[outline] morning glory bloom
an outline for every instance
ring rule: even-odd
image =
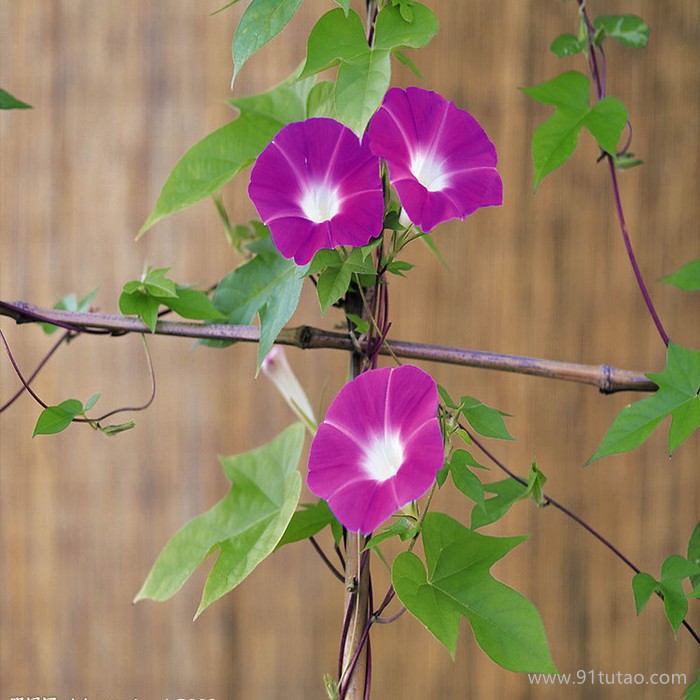
[[[293,259],[299,265],[306,265],[318,250],[343,245],[362,247],[382,232],[384,203],[378,158],[372,155],[366,142],[361,142],[349,128],[331,118],[313,118],[285,126],[259,156],[252,171],[248,193],[263,221],[270,229],[273,242],[284,257]]]
[[[502,182],[496,169],[497,157],[495,147],[477,121],[468,113],[434,92],[409,86],[406,90],[393,88],[388,91],[382,104],[369,125],[370,147],[373,153],[386,161],[391,182],[396,190],[404,210],[411,222],[427,233],[440,223],[456,218],[464,219],[480,207],[502,205]]]
[[[397,368],[384,368],[367,371],[344,386],[333,401],[311,445],[307,483],[313,493],[326,501],[340,522],[349,530],[369,534],[400,508],[424,495],[428,491],[444,461],[444,444],[437,417],[438,395],[436,383],[426,372],[412,365],[404,365]]]

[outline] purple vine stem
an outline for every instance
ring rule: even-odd
[[[608,162],[615,202],[618,220],[626,251],[632,267],[637,283],[653,321],[666,347],[668,347],[670,341],[654,305],[638,265],[630,240],[624,215],[615,167],[615,161],[613,155],[605,152],[605,157]],[[596,47],[594,39],[596,30],[587,13],[586,6],[586,0],[578,0],[579,10],[587,27],[588,57],[589,68],[595,82],[599,101],[605,97],[606,87],[606,64],[604,52],[601,47]],[[600,54],[600,66],[596,57]],[[629,147],[628,143],[625,150]]]
[[[552,506],[574,521],[606,547],[635,573],[640,573],[640,569],[614,545],[585,521],[565,506],[543,492],[542,506]],[[511,478],[515,480],[524,486],[528,485],[527,480],[515,474],[501,461],[463,425],[459,424],[461,428],[465,430],[474,444],[480,449],[483,454]],[[700,645],[700,637],[691,625],[684,619],[682,623],[696,642]],[[662,594],[656,594],[663,599]]]

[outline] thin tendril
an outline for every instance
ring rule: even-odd
[[[136,412],[146,410],[152,403],[155,397],[156,389],[156,381],[154,368],[147,341],[145,335],[141,333],[141,338],[147,360],[148,368],[151,384],[151,391],[148,400],[143,404],[139,406],[118,408],[108,412],[97,418],[89,419],[89,422],[99,422],[114,415],[125,412]]]
[[[30,385],[49,360],[62,344],[69,341],[78,335],[71,331],[66,331],[53,346],[37,366],[30,376],[26,379],[26,384]],[[0,408],[0,414],[8,408],[27,390],[27,386],[23,384],[21,388],[7,401]]]
[[[45,409],[49,407],[34,391],[29,385],[29,384],[25,379],[12,353],[4,334],[0,329],[0,338],[4,345],[6,352],[15,372],[23,385],[23,386],[36,402]]]

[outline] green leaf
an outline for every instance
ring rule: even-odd
[[[412,59],[402,52],[398,50],[394,50],[392,54],[399,62],[403,64],[407,67],[420,79],[424,79],[424,75]]]
[[[404,552],[395,559],[392,569],[392,583],[401,602],[448,650],[454,658],[460,616],[466,617],[472,627],[477,642],[487,655],[504,668],[524,672],[554,672],[541,618],[532,603],[515,591],[492,577],[490,570],[492,565],[525,539],[521,537],[502,538],[488,537],[472,532],[445,514],[429,512],[425,517],[422,531],[427,571],[418,556],[411,552]]]
[[[218,549],[219,555],[208,577],[196,617],[209,605],[243,581],[253,569],[272,552],[282,536],[292,516],[300,495],[301,477],[297,469],[304,440],[304,426],[295,423],[265,446],[237,456],[220,458],[225,473],[232,486],[228,495],[208,511],[192,520],[171,538],[159,556],[137,596],[135,602],[146,598],[161,601],[173,596],[197,568]]]
[[[412,19],[406,19],[404,6],[385,6],[378,14],[375,31],[374,49],[381,49],[394,50],[401,47],[412,48],[419,48],[428,44],[438,31],[438,21],[433,11],[424,5],[417,2],[411,2],[411,9]]]
[[[414,22],[406,22],[398,7],[386,6],[379,12],[375,30],[374,48],[368,46],[362,21],[355,11],[346,12],[339,8],[331,11],[322,16],[311,31],[307,46],[307,57],[301,76],[306,77],[335,66],[339,66],[335,89],[335,109],[339,119],[359,135],[363,133],[369,119],[379,106],[389,86],[391,69],[390,60],[391,52],[402,47],[419,47],[427,43],[437,30],[437,20],[431,10],[418,3],[413,3]]]
[[[468,464],[475,466],[481,467],[467,450],[459,449],[452,454],[450,461],[446,465],[452,477],[453,482],[458,490],[473,501],[479,506],[483,508],[485,503],[484,496],[484,486],[478,477],[468,468]]]
[[[331,81],[320,81],[310,90],[307,100],[307,117],[326,117],[338,119],[335,107],[335,83]]]
[[[442,385],[438,384],[438,392],[441,399],[446,406],[451,409],[454,410],[458,409],[458,406],[452,398],[448,392]]]
[[[700,290],[700,257],[686,264],[670,275],[662,278],[659,281],[671,284],[685,291],[695,291]]]
[[[502,416],[507,415],[497,410],[487,406],[480,401],[472,397],[466,396],[461,397],[460,410],[462,414],[476,431],[483,436],[507,440],[515,440],[510,434],[506,426]]]
[[[617,16],[602,16],[595,19],[593,23],[596,28],[603,31],[605,35],[620,42],[626,46],[634,48],[642,48],[646,47],[650,33],[650,29],[640,17],[633,15],[621,15]]]
[[[411,269],[415,266],[414,265],[405,261],[397,260],[393,260],[387,267],[387,271],[400,276],[404,277],[406,276],[402,273]]]
[[[682,696],[685,700],[700,700],[700,669],[698,669],[694,682],[685,689]]]
[[[475,530],[497,521],[509,511],[513,504],[520,500],[527,498],[529,492],[529,488],[511,477],[503,480],[484,485],[484,490],[497,495],[484,501],[481,507],[473,508],[471,514],[471,528]]]
[[[184,318],[199,320],[208,320],[215,321],[225,318],[225,315],[216,308],[205,292],[187,287],[178,286],[176,290],[177,295],[175,298],[164,300],[164,303],[171,309]]]
[[[251,164],[275,135],[286,123],[304,119],[307,93],[311,86],[309,81],[292,82],[285,82],[267,92],[248,97],[229,100],[230,104],[240,110],[238,118],[210,134],[187,151],[167,178],[153,210],[139,232],[137,239],[158,221],[215,193],[245,167]]]
[[[588,465],[601,457],[631,450],[642,444],[666,416],[672,416],[672,423],[669,432],[669,453],[672,454],[682,442],[700,426],[700,352],[679,346],[671,342],[668,348],[666,366],[662,373],[645,375],[660,387],[654,395],[628,405],[617,415],[596,452],[587,462]]]
[[[541,124],[535,131],[532,138],[532,150],[534,165],[534,180],[533,189],[536,190],[541,180],[566,162],[574,152],[578,141],[578,136],[584,120],[580,114],[559,110],[549,119]]]
[[[415,16],[414,12],[415,0],[391,0],[392,6],[398,8],[400,12],[402,17],[406,22],[410,23],[414,21]]]
[[[396,521],[389,526],[385,528],[379,533],[373,536],[365,546],[362,551],[368,550],[376,547],[385,540],[393,537],[398,536],[403,543],[416,535],[418,529],[415,521],[406,517],[399,517]]]
[[[257,313],[260,319],[260,340],[258,348],[258,369],[280,331],[289,320],[297,307],[306,269],[297,267],[293,261],[283,258],[268,239],[260,242],[259,253],[251,260],[242,265],[221,280],[214,295],[213,303],[227,318],[229,324],[250,325]]]
[[[335,679],[333,675],[326,673],[323,677],[324,686],[328,700],[339,700],[340,694],[338,683]],[[336,0],[336,2],[341,2],[344,0]]]
[[[83,312],[88,310],[97,291],[95,288],[78,302],[77,297],[74,293],[70,293],[57,301],[53,306],[53,309],[79,312]],[[41,323],[39,324],[47,335],[54,333],[59,327],[48,323]]]
[[[352,271],[345,265],[327,267],[320,275],[317,282],[317,293],[321,308],[322,315],[347,292],[349,286],[352,278]]]
[[[217,191],[242,169],[253,162],[259,154],[284,124],[276,120],[254,114],[242,113],[237,119],[215,131],[187,151],[168,177],[153,210],[139,232],[138,238],[158,221],[203,199]]]
[[[389,50],[367,50],[351,62],[342,62],[338,70],[335,94],[335,105],[340,120],[360,136],[363,132],[370,118],[380,105],[389,87],[391,70]]]
[[[535,100],[555,106],[556,112],[537,128],[532,139],[532,149],[534,165],[534,189],[536,190],[542,178],[563,164],[574,153],[581,128],[586,126],[604,151],[614,155],[621,134],[627,120],[626,108],[616,98],[606,97],[595,104],[593,108],[589,107],[590,85],[587,77],[577,71],[568,71],[545,83],[529,88],[521,88],[524,92]]]
[[[352,272],[366,276],[372,276],[376,275],[374,264],[369,252],[375,247],[374,242],[360,248],[353,248],[347,258],[343,261],[343,265],[348,267]]]
[[[614,165],[617,170],[628,170],[643,164],[644,161],[636,157],[634,153],[630,152],[624,152],[626,153],[615,154],[614,159]]]
[[[362,20],[356,12],[351,11],[346,15],[343,9],[338,8],[323,15],[312,29],[308,39],[306,61],[300,77],[305,78],[337,65],[342,61],[354,61],[369,51],[365,36]]]
[[[99,430],[108,437],[112,437],[120,433],[133,429],[136,425],[134,421],[130,421],[123,423],[104,426],[99,426]]]
[[[593,106],[586,118],[585,125],[596,140],[601,149],[610,154],[615,155],[620,136],[627,122],[627,111],[624,105],[617,99],[613,97],[604,97]]]
[[[282,537],[276,546],[276,550],[287,544],[307,539],[315,535],[328,525],[335,521],[335,517],[324,500],[319,500],[315,505],[305,505],[302,510],[299,510],[294,513]]]
[[[528,486],[526,492],[540,507],[544,505],[544,495],[543,488],[548,478],[539,470],[536,463],[533,459],[528,479]]]
[[[370,328],[370,323],[359,316],[355,314],[349,313],[346,312],[346,317],[354,324],[354,328],[355,332],[362,334],[368,332]]]
[[[691,562],[699,566],[700,566],[700,520],[696,525],[689,541],[687,555],[687,559]],[[691,584],[695,589],[700,583],[700,575],[695,575],[690,577]]]
[[[560,108],[568,108],[574,112],[586,111],[589,106],[590,84],[588,78],[580,72],[574,71],[566,71],[553,79],[529,88],[520,88],[524,93],[537,101]]]
[[[165,276],[169,268],[161,268],[153,270],[149,269],[140,279],[127,282],[124,286],[119,301],[120,310],[127,315],[132,314],[139,315],[153,333],[157,323],[159,306],[164,305],[185,318],[204,320],[218,320],[226,317],[212,304],[205,292],[179,285]]]
[[[349,255],[344,259],[338,250],[329,250],[325,249],[316,253],[310,265],[309,273],[320,273],[317,282],[317,293],[323,314],[334,304],[345,295],[351,283],[353,274],[374,275],[375,271],[371,259],[365,260],[361,249],[353,249]]]
[[[447,596],[438,591],[426,577],[424,565],[418,556],[411,552],[403,552],[396,557],[392,565],[392,582],[397,595],[407,610],[417,618],[449,652],[454,660],[459,630],[461,612]]]
[[[358,134],[362,134],[370,118],[381,103],[389,87],[391,74],[390,55],[392,51],[404,47],[417,48],[426,45],[438,30],[437,18],[430,9],[418,3],[412,3],[413,21],[408,22],[403,18],[400,7],[386,6],[378,13],[373,49],[369,49],[362,33],[362,39],[355,33],[356,43],[346,55],[340,57],[340,65],[336,82],[335,101],[339,118]]]
[[[60,432],[68,427],[74,418],[82,414],[84,409],[82,403],[75,399],[68,399],[55,406],[49,406],[42,411],[36,423],[32,437],[41,434],[55,434]]]
[[[586,41],[581,41],[575,36],[571,34],[563,34],[556,37],[550,46],[550,51],[560,58],[567,56],[575,55],[582,52],[586,47]]]
[[[429,250],[438,260],[447,271],[448,272],[452,272],[446,260],[437,246],[434,239],[431,235],[423,235],[419,239]]]
[[[679,555],[671,555],[663,563],[661,569],[661,576],[658,581],[648,574],[643,572],[636,574],[632,581],[637,612],[639,615],[653,593],[658,592],[663,597],[665,614],[676,634],[688,610],[688,600],[683,588],[683,579],[700,576],[700,564],[689,560]]]
[[[634,594],[636,610],[637,615],[639,615],[657,589],[657,582],[649,573],[639,572],[632,578],[632,585]]]
[[[244,13],[235,32],[232,48],[234,64],[234,71],[231,84],[233,84],[238,73],[246,62],[253,54],[281,32],[291,19],[301,3],[301,0],[251,0],[250,4]]]
[[[32,106],[16,98],[4,89],[0,89],[0,109],[8,110],[13,109],[32,109]]]
[[[82,412],[85,413],[93,408],[100,396],[98,392],[89,397],[84,406]]]
[[[664,598],[664,609],[668,620],[676,634],[688,610],[688,601],[682,585],[683,579],[700,574],[700,566],[679,555],[671,555],[662,564],[659,588]]]
[[[119,299],[119,307],[121,312],[125,315],[138,315],[153,333],[155,330],[158,318],[158,311],[161,303],[159,299],[140,289],[131,292],[123,291]]]
[[[249,96],[231,98],[226,102],[234,108],[240,111],[241,115],[246,114],[256,118],[265,117],[273,120],[283,125],[289,123],[303,120],[306,116],[306,107],[308,96],[315,83],[315,78],[298,79],[298,68],[290,77],[269,91]]]
[[[174,281],[166,277],[169,268],[159,268],[154,270],[149,269],[143,277],[141,283],[150,294],[157,297],[177,297],[176,286]]]

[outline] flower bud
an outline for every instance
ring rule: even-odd
[[[313,410],[307,395],[293,371],[286,357],[284,350],[281,346],[275,345],[265,357],[261,366],[262,371],[275,385],[286,402],[308,427],[314,432],[317,425]]]

